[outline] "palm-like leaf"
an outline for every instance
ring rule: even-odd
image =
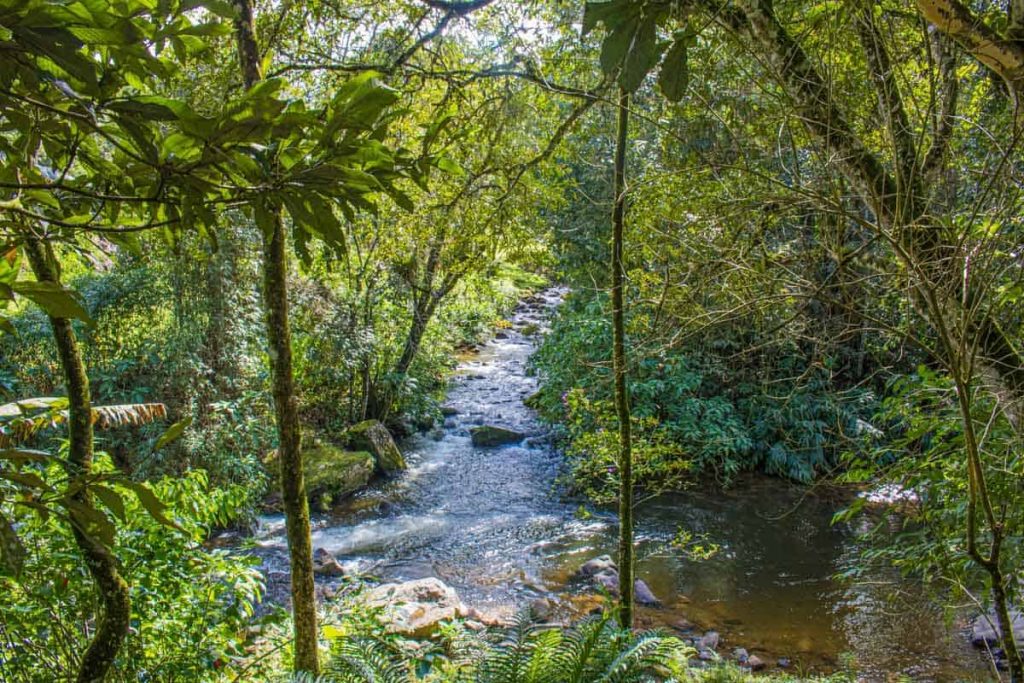
[[[68,421],[67,399],[62,397],[42,397],[28,399],[0,405],[0,448],[9,448],[26,441],[41,430],[60,426]],[[102,406],[95,406],[92,410],[92,420],[99,429],[112,429],[130,425],[139,426],[167,418],[167,406],[161,403],[139,403]]]

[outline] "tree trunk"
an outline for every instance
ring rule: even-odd
[[[103,608],[95,633],[82,658],[76,678],[77,683],[101,683],[113,665],[127,634],[131,611],[129,588],[119,571],[116,559],[109,548],[85,532],[73,521],[72,528],[75,541],[98,588]],[[66,385],[69,403],[68,413],[69,435],[68,457],[69,487],[79,489],[69,497],[75,503],[90,511],[95,510],[89,490],[80,484],[90,475],[93,456],[93,432],[90,387],[83,360],[70,319],[49,317]],[[29,262],[37,279],[41,282],[59,283],[59,276],[49,247],[31,236],[25,244]]]
[[[263,238],[263,268],[264,302],[276,419],[279,441],[278,453],[282,495],[290,560],[294,645],[294,670],[316,676],[319,672],[317,645],[317,622],[309,512],[302,465],[301,436],[294,382],[288,304],[286,241],[281,208],[268,202],[256,208]],[[256,41],[252,10],[249,0],[235,0],[238,13],[235,24],[240,64],[246,88],[251,90],[261,79],[259,52]]]
[[[619,503],[619,568],[620,622],[623,628],[633,628],[634,589],[633,570],[634,561],[633,544],[633,490],[630,411],[626,371],[624,297],[623,234],[626,202],[625,171],[626,148],[628,137],[628,118],[629,96],[623,91],[619,96],[618,124],[614,164],[614,202],[612,218],[611,281],[614,385],[615,402],[619,425],[619,472],[620,480]]]
[[[278,451],[282,496],[290,558],[291,588],[295,650],[295,670],[317,675],[319,669],[317,650],[317,622],[308,501],[304,480],[301,447],[301,433],[294,383],[287,295],[287,260],[284,228],[280,208],[273,210],[273,228],[270,234],[264,236],[264,293],[267,333],[270,349],[273,393],[279,442]]]

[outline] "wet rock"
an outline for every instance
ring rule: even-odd
[[[763,670],[766,666],[765,662],[760,658],[756,655],[751,655],[747,661],[745,665],[753,671],[759,671]]]
[[[975,619],[972,625],[971,642],[978,647],[1001,645],[1002,631],[998,626],[998,621],[995,614],[990,614],[986,616],[980,616]],[[1014,640],[1020,645],[1024,645],[1024,614],[1016,611],[1010,614]]]
[[[382,617],[389,632],[415,638],[423,638],[431,635],[442,621],[446,621],[470,614],[459,598],[455,590],[436,578],[431,577],[400,583],[384,584],[373,589],[367,594],[365,605],[382,609]]]
[[[436,428],[430,431],[429,437],[434,441],[440,441],[444,438],[445,434],[443,428]]]
[[[390,432],[382,423],[376,420],[367,420],[350,427],[347,433],[350,446],[355,449],[367,451],[373,455],[378,469],[385,473],[390,473],[405,470],[407,466],[403,456]]]
[[[443,417],[451,417],[459,414],[460,412],[458,409],[451,406],[443,406],[440,408],[440,412]]]
[[[682,633],[688,633],[693,631],[697,626],[685,618],[681,618],[671,623],[669,627]]]
[[[525,336],[531,336],[536,335],[539,331],[539,326],[535,323],[530,323],[520,326],[519,331]]]
[[[313,554],[313,570],[315,574],[323,576],[331,576],[335,577],[344,575],[344,568],[330,552],[323,548],[317,548]]]
[[[525,438],[525,434],[512,430],[491,425],[482,425],[482,426],[471,428],[470,432],[473,445],[483,447],[492,447],[520,442]]]
[[[619,580],[619,576],[617,570],[613,569],[607,569],[591,577],[594,585],[607,591],[614,596],[618,596],[619,592],[618,588]]]
[[[321,446],[303,451],[303,471],[308,497],[314,506],[321,509],[329,509],[334,502],[351,494],[367,485],[374,472],[374,459],[370,453],[363,451],[350,452],[331,446]],[[270,472],[278,472],[276,451],[266,463]],[[272,506],[280,503],[279,495],[271,502]],[[278,491],[280,487],[276,486],[274,491]]]
[[[589,560],[582,565],[578,570],[578,574],[584,577],[591,577],[610,569],[617,572],[617,566],[613,559],[608,555],[604,555],[599,557]]]
[[[734,659],[741,664],[746,664],[750,658],[748,651],[744,648],[735,648],[732,654]]]
[[[699,649],[709,649],[713,650],[717,649],[720,641],[720,637],[718,631],[707,631],[701,638],[698,645]]]
[[[548,598],[540,597],[531,601],[529,607],[531,616],[534,621],[542,623],[550,621],[554,612],[554,607],[552,602]]]
[[[500,340],[505,340],[509,338],[508,334],[504,332],[497,332],[494,336],[495,339]]]

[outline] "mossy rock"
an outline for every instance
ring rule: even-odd
[[[392,473],[408,468],[402,454],[390,432],[384,424],[376,420],[367,420],[350,427],[347,433],[349,446],[355,450],[366,451],[373,455],[378,470],[385,473]]]
[[[480,447],[493,447],[520,442],[524,439],[526,435],[520,432],[500,427],[489,425],[478,426],[470,429],[472,445]]]
[[[303,450],[303,470],[307,495],[312,505],[323,510],[329,509],[332,504],[366,486],[372,477],[375,468],[373,455],[365,451],[348,451],[328,445]],[[274,476],[277,483],[276,490],[280,485],[276,451],[267,462],[267,467]]]
[[[520,332],[525,336],[533,336],[537,334],[540,330],[539,325],[532,323],[528,323],[519,328]]]

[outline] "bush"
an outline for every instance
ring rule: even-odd
[[[130,496],[125,496],[125,523],[119,524],[114,550],[132,594],[131,629],[110,681],[214,681],[227,658],[244,655],[246,634],[263,590],[262,579],[251,558],[203,546],[211,527],[229,524],[242,510],[248,495],[243,486],[212,490],[203,471],[191,471],[186,476],[163,479],[152,486],[182,530],[174,530],[158,523]],[[80,558],[66,522],[54,513],[44,518],[5,503],[3,513],[16,520],[19,536],[29,550],[21,580],[0,576],[0,589],[6,597],[0,602],[1,680],[15,682],[47,682],[70,680],[90,637],[97,610],[91,577]],[[101,457],[96,469],[110,471],[110,461]],[[52,467],[46,478],[56,481],[61,473]]]

